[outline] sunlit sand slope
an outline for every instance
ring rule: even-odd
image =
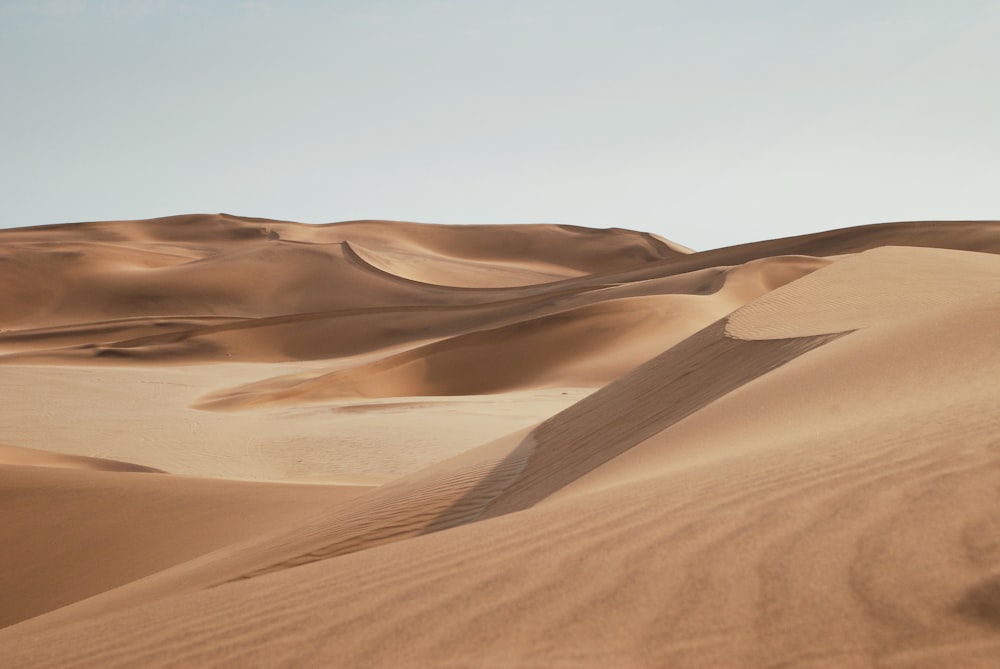
[[[0,416],[0,541],[12,548],[0,555],[0,658],[16,667],[248,666],[996,667],[1000,662],[1000,223],[926,222],[860,227],[696,253],[647,233],[552,226],[448,227],[373,221],[319,226],[217,215],[6,230],[0,367],[6,412]]]

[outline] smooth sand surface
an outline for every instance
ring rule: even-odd
[[[0,665],[16,667],[467,667],[997,667],[1000,657],[1000,222],[923,222],[874,225],[697,252],[647,233],[557,226],[442,226],[372,220],[316,226],[219,214],[0,230]]]

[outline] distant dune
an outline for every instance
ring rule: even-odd
[[[218,214],[0,230],[0,667],[861,667],[1000,667],[1000,221],[911,222],[865,226],[697,252],[649,233],[549,225],[450,227],[384,220],[312,225]]]

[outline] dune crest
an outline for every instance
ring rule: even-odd
[[[556,225],[446,226],[390,221],[359,221],[322,225],[215,214],[0,230],[0,366],[5,411],[0,414],[0,621],[0,659],[16,667],[251,666],[994,667],[1000,660],[1000,383],[1000,221],[913,222],[863,226],[698,252],[648,233]]]
[[[160,470],[150,467],[109,459],[61,454],[52,452],[0,444],[0,466],[8,465],[100,471],[134,472],[149,473],[165,473]]]

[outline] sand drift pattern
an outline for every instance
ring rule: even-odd
[[[699,252],[646,233],[558,226],[445,226],[364,220],[319,226],[219,214],[0,230],[0,616],[0,665],[21,667],[252,666],[996,667],[1000,662],[1000,228],[998,222],[913,222],[860,227]]]

